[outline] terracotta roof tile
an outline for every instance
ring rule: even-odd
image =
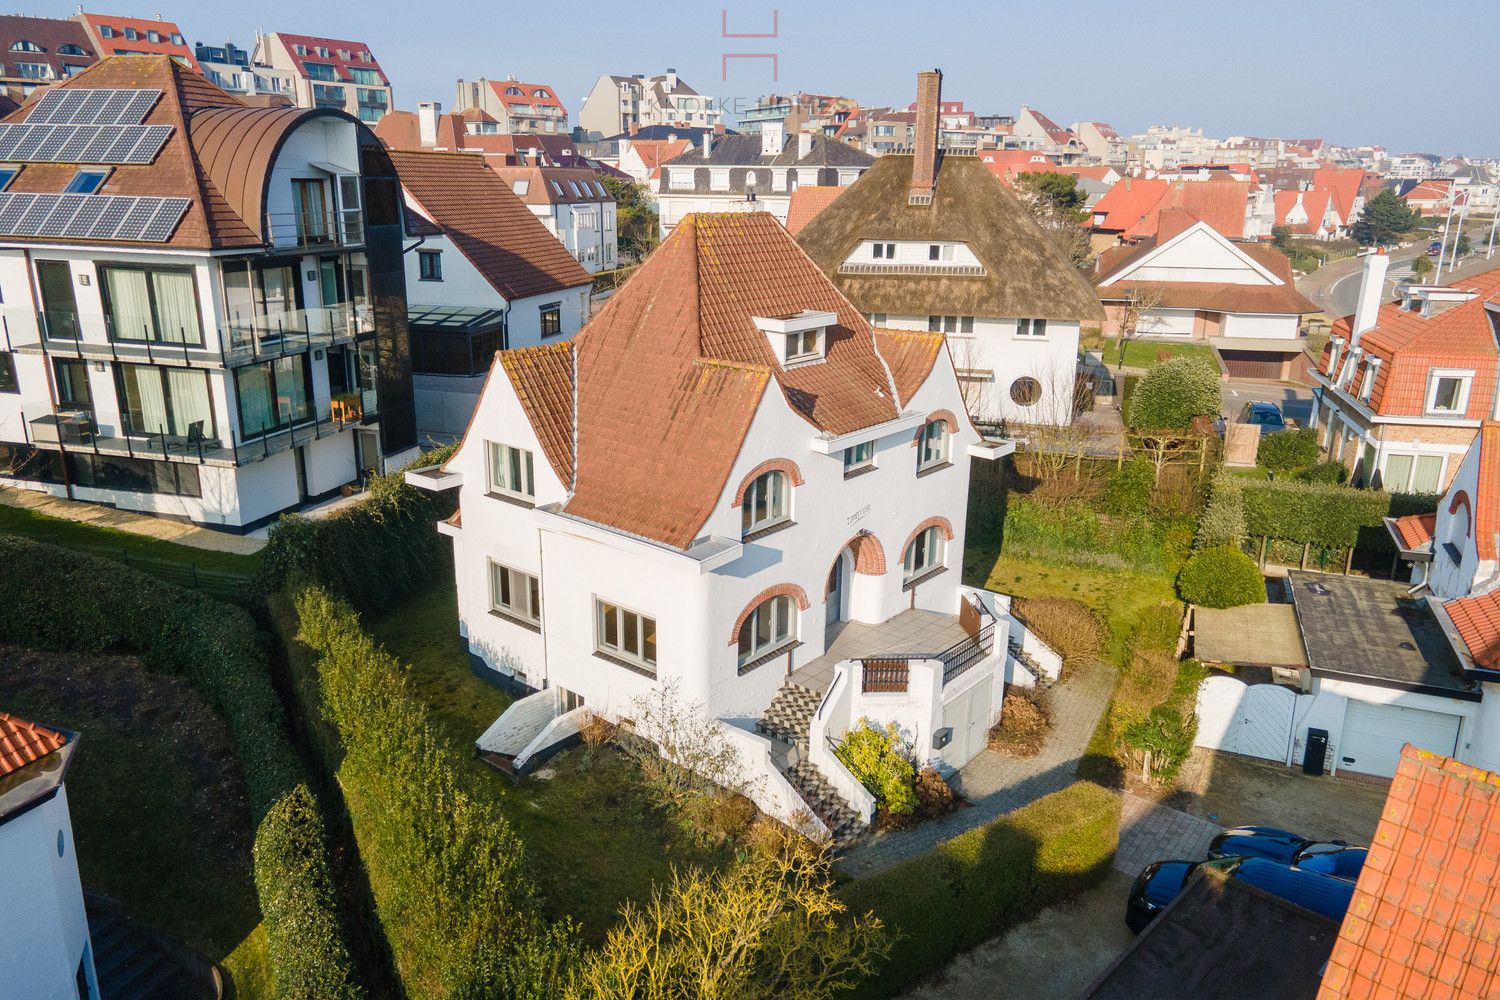
[[[1497,939],[1500,935],[1500,776],[1414,748],[1405,746],[1378,826],[1318,992],[1318,1000],[1364,1000],[1381,995],[1409,999],[1444,997],[1460,1000],[1492,1000],[1500,991],[1500,965],[1497,961]]]
[[[1483,424],[1474,444],[1479,450],[1477,494],[1474,499],[1476,544],[1479,557],[1483,560],[1495,560],[1500,554],[1497,550],[1497,535],[1500,531],[1500,422],[1489,420]]]
[[[839,186],[809,186],[800,186],[791,194],[786,225],[789,232],[795,236],[825,208],[838,198],[848,188]]]
[[[900,331],[878,329],[874,331],[877,346],[890,371],[902,406],[912,399],[931,371],[944,341],[943,336],[935,333]]]
[[[1393,523],[1405,548],[1409,550],[1418,550],[1431,542],[1435,529],[1436,513],[1408,515],[1394,519]]]
[[[19,718],[4,712],[0,712],[0,779],[61,748],[67,743],[67,737],[56,731]]]
[[[1154,211],[1170,185],[1167,180],[1126,177],[1115,183],[1094,206],[1092,213],[1099,221],[1094,224],[1096,229],[1123,233],[1133,230]]]
[[[497,356],[541,442],[545,456],[564,485],[572,486],[574,447],[573,433],[575,376],[573,342],[566,341],[562,343],[502,351]]]
[[[421,152],[390,150],[389,154],[410,201],[435,224],[500,294],[510,301],[588,284],[593,280],[567,250],[526,207],[482,157],[467,153]]]
[[[1234,247],[1281,280],[1281,285],[1247,284],[1223,282],[1194,282],[1126,281],[1096,286],[1100,299],[1106,302],[1123,300],[1133,287],[1152,291],[1160,296],[1159,306],[1167,308],[1191,308],[1205,311],[1302,315],[1318,312],[1320,308],[1296,290],[1289,259],[1273,246],[1235,242]],[[1097,272],[1101,279],[1108,279],[1154,251],[1183,230],[1175,230],[1182,219],[1200,221],[1195,213],[1184,209],[1169,209],[1160,213],[1165,224],[1162,231],[1132,247],[1114,247],[1104,252],[1099,258]]]
[[[1482,595],[1457,599],[1446,602],[1444,608],[1464,642],[1476,666],[1483,669],[1500,671],[1500,589]]]

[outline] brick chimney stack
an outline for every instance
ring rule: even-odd
[[[939,158],[939,119],[942,73],[938,68],[918,73],[917,102],[912,172],[908,202],[915,205],[930,204],[936,184]]]

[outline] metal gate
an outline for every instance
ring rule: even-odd
[[[1272,684],[1247,685],[1234,678],[1216,675],[1206,679],[1200,689],[1197,701],[1198,728],[1195,745],[1286,763],[1290,759],[1293,717],[1297,696],[1291,689]]]

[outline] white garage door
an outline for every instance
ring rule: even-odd
[[[986,745],[990,719],[993,677],[986,678],[945,706],[943,712],[943,725],[952,729],[952,741],[942,752],[943,761],[955,767],[962,767]]]
[[[1341,745],[1338,749],[1338,768],[1384,777],[1393,777],[1396,772],[1401,746],[1408,742],[1419,748],[1446,756],[1455,754],[1461,720],[1459,716],[1392,705],[1379,705],[1350,700],[1347,705]]]
[[[1194,333],[1195,311],[1189,310],[1160,309],[1145,313],[1138,328],[1141,334],[1152,336],[1190,336]]]

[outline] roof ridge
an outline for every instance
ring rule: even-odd
[[[744,362],[705,355],[701,355],[693,359],[692,363],[699,366],[721,368],[744,371],[750,373],[763,373],[769,376],[774,371],[770,366],[748,362]]]

